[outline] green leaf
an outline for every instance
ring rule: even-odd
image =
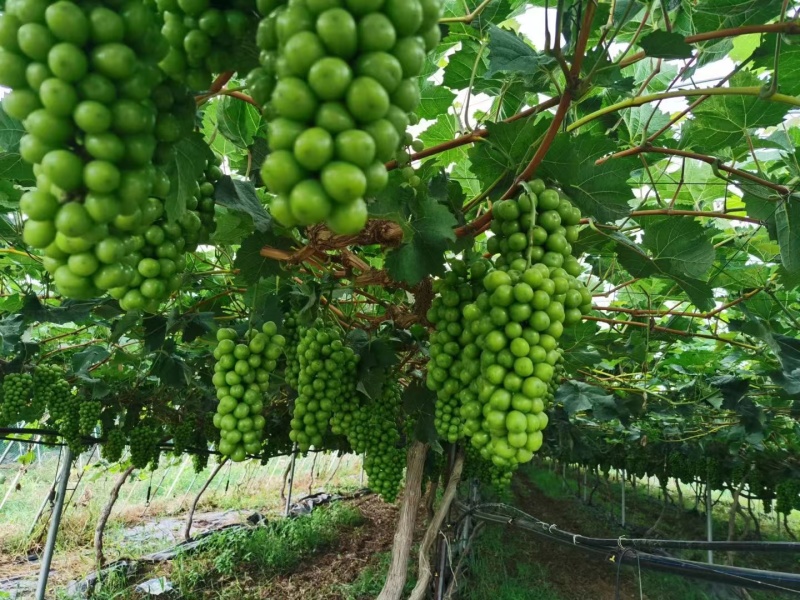
[[[616,410],[616,404],[613,397],[608,394],[602,389],[580,381],[571,380],[564,383],[557,390],[555,396],[555,401],[563,405],[566,412],[571,416],[579,412],[583,412],[601,407],[606,408],[612,407]]]
[[[682,133],[681,146],[698,149],[706,153],[711,153],[722,148],[747,147],[744,140],[753,134],[754,129],[777,125],[782,122],[790,107],[783,103],[775,102],[755,96],[727,95],[713,97],[701,104],[693,112],[695,118],[688,122]],[[731,87],[760,87],[764,83],[751,74],[740,73],[731,79]]]
[[[511,178],[528,162],[535,148],[537,141],[543,136],[552,118],[548,116],[537,120],[533,118],[522,119],[509,123],[488,123],[486,127],[489,134],[485,141],[475,145],[469,152],[473,174],[487,187],[492,184],[500,177],[505,175]]]
[[[421,119],[436,119],[441,115],[446,114],[456,98],[456,94],[447,88],[434,82],[429,80],[421,81],[421,101],[416,113]]]
[[[166,339],[167,329],[167,321],[165,317],[161,315],[146,315],[143,320],[144,337],[143,341],[145,349],[149,351],[155,351],[159,349],[163,346]]]
[[[194,132],[180,140],[175,146],[175,158],[167,165],[165,170],[171,182],[171,187],[165,203],[167,216],[170,221],[175,221],[179,219],[185,214],[188,199],[193,195],[197,184],[204,173],[206,162],[213,159],[213,155],[201,133]]]
[[[701,278],[706,274],[713,264],[716,255],[713,245],[707,238],[703,227],[691,217],[669,217],[648,223],[644,227],[643,245],[651,251],[654,261],[659,269],[671,274],[684,275],[691,278]]]
[[[247,148],[254,143],[255,136],[261,126],[261,116],[255,107],[248,103],[228,96],[223,96],[217,109],[217,120],[219,131],[225,138],[240,148]]]
[[[410,225],[414,236],[399,248],[390,252],[386,259],[386,265],[390,276],[397,281],[415,285],[428,275],[444,275],[444,253],[449,243],[456,240],[453,228],[457,226],[457,221],[449,209],[432,198],[426,198],[418,202]]]
[[[693,7],[692,16],[694,27],[696,32],[714,31],[720,29],[738,27],[750,24],[765,23],[780,16],[782,0],[701,0]]]
[[[441,114],[433,124],[421,134],[419,135],[419,139],[424,142],[425,147],[432,147],[450,141],[455,138],[458,132],[457,127],[457,121],[456,117],[450,114]],[[462,148],[458,148],[439,153],[434,159],[439,166],[447,167],[452,163],[456,163],[464,157],[467,152]]]
[[[109,351],[104,347],[97,345],[93,345],[72,355],[71,359],[72,369],[73,373],[78,373],[87,374],[89,368],[110,356]]]
[[[0,150],[12,153],[17,153],[19,149],[20,138],[26,133],[24,128],[21,122],[7,115],[1,103],[0,105]]]
[[[254,185],[250,181],[235,180],[228,176],[224,176],[216,185],[215,196],[216,203],[231,210],[247,214],[251,217],[256,230],[260,232],[270,231],[272,224],[272,219],[257,197]]]
[[[234,262],[234,268],[239,270],[239,277],[244,283],[249,285],[257,283],[260,279],[283,273],[279,262],[261,255],[262,248],[266,246],[276,247],[275,243],[279,240],[272,234],[257,232],[250,236],[243,242],[236,255]]]
[[[587,133],[576,136],[563,133],[557,135],[540,168],[536,175],[547,177],[558,182],[564,191],[581,210],[583,214],[602,222],[609,222],[625,217],[630,212],[629,201],[633,199],[633,193],[627,181],[632,170],[640,166],[639,161],[630,157],[614,159],[599,165],[594,164],[596,160],[614,151],[616,147],[614,141],[603,135]]]
[[[555,59],[535,50],[520,36],[494,25],[489,25],[489,65],[483,77],[490,78],[497,73],[512,73],[518,76],[537,78],[542,76],[555,65]]]
[[[793,197],[789,200],[785,200],[779,203],[775,212],[776,232],[780,248],[781,262],[790,275],[800,273],[800,199]]]
[[[684,36],[679,33],[657,30],[640,39],[638,43],[647,56],[655,58],[674,59],[678,59],[691,58],[694,50],[692,46],[685,41]]]
[[[470,88],[475,81],[482,79],[487,69],[488,59],[485,52],[480,53],[480,45],[473,41],[464,40],[459,50],[449,56],[448,63],[444,69],[443,84],[450,89],[457,90]]]
[[[226,245],[239,244],[254,231],[254,226],[252,218],[248,214],[237,211],[230,210],[221,206],[216,209],[216,228],[211,237],[211,241],[216,245]]]
[[[3,355],[10,353],[19,342],[26,327],[26,322],[24,318],[21,314],[12,314],[0,319],[0,349]]]
[[[7,152],[2,152],[0,155],[0,179],[11,180],[23,185],[30,186],[34,185],[35,181],[32,166],[22,160],[21,156],[17,153]]]

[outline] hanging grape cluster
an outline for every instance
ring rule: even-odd
[[[214,352],[215,372],[212,380],[219,400],[213,424],[222,432],[218,450],[224,455],[237,462],[243,461],[248,454],[258,454],[261,450],[265,419],[263,415],[264,394],[269,388],[270,375],[277,366],[278,359],[282,356],[286,338],[277,333],[276,323],[269,321],[262,326],[261,331],[249,328],[243,340],[239,340],[237,332],[227,327],[217,331],[218,344]]]
[[[99,400],[81,397],[80,392],[66,381],[64,370],[57,366],[42,363],[36,366],[33,379],[35,400],[42,408],[46,407],[52,424],[74,453],[79,453],[87,447],[84,437],[93,435],[103,405]]]
[[[283,226],[308,225],[324,222],[336,233],[351,234],[360,231],[368,220],[365,200],[382,190],[388,182],[384,163],[393,159],[405,140],[410,117],[420,103],[419,77],[427,54],[439,43],[440,0],[347,0],[300,0],[286,4],[276,1],[261,3],[263,18],[258,35],[261,66],[250,78],[259,97],[265,98],[269,92],[268,112],[272,116],[268,128],[269,153],[260,172],[267,189],[275,195],[270,204],[272,214]]]
[[[144,469],[149,466],[154,470],[158,466],[161,450],[160,446],[164,437],[163,427],[152,417],[146,417],[135,423],[128,433],[128,439],[131,463],[135,468]]]
[[[311,447],[320,448],[336,403],[341,402],[345,393],[355,388],[349,385],[348,379],[352,378],[358,358],[351,348],[345,345],[338,329],[318,321],[304,332],[296,350],[299,366],[297,389],[298,396],[295,400],[293,415],[291,422],[290,439],[297,444],[299,450],[304,453]]]
[[[394,502],[399,491],[406,460],[406,452],[402,445],[398,421],[401,410],[401,387],[396,380],[389,379],[385,383],[380,396],[364,403],[354,416],[348,437],[351,445],[356,452],[364,454],[364,468],[367,475],[370,488],[379,493],[387,502]]]
[[[213,74],[228,71],[248,70],[255,62],[255,50],[252,41],[255,36],[255,2],[251,0],[237,0],[230,2],[219,0],[156,0],[164,22],[161,32],[169,45],[169,50],[159,64],[163,71],[175,79],[184,83],[193,91],[207,91],[212,83]]]
[[[10,425],[23,421],[34,420],[38,417],[29,420],[27,415],[31,415],[34,410],[33,387],[33,377],[28,373],[9,373],[2,380],[2,398],[0,402],[0,423]]]
[[[427,376],[427,386],[437,393],[434,424],[440,436],[452,443],[463,437],[462,406],[473,406],[472,402],[477,399],[477,390],[474,384],[480,371],[479,358],[480,350],[476,344],[476,336],[466,326],[463,310],[477,297],[482,279],[490,264],[484,259],[476,258],[469,265],[463,260],[450,260],[450,270],[444,278],[433,283],[436,294],[427,315],[428,320],[434,325],[435,329],[430,338],[430,359]]]
[[[517,199],[498,202],[493,209],[492,235],[486,246],[493,259],[490,265],[480,258],[472,260],[469,270],[458,262],[438,285],[436,298],[428,317],[435,324],[428,370],[428,386],[437,392],[437,430],[450,442],[466,434],[483,457],[499,468],[494,479],[501,481],[520,463],[528,462],[541,446],[548,418],[544,410],[552,400],[562,369],[562,354],[558,342],[566,326],[577,323],[590,308],[591,296],[576,277],[582,271],[570,245],[577,240],[580,212],[561,194],[537,179]]]
[[[22,237],[27,245],[44,251],[44,265],[62,296],[83,299],[109,292],[125,310],[143,309],[155,311],[168,294],[180,287],[186,237],[201,231],[203,223],[196,211],[189,210],[179,223],[168,223],[163,204],[170,191],[170,182],[162,168],[174,157],[174,144],[194,128],[195,102],[185,87],[167,80],[157,65],[168,49],[151,5],[139,1],[79,3],[69,1],[22,0],[9,2],[0,18],[0,83],[12,89],[1,101],[7,114],[22,121],[26,132],[20,142],[20,155],[35,167],[36,187],[22,196],[19,206],[26,218]]]

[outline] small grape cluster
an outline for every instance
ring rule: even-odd
[[[79,415],[79,431],[81,435],[87,436],[92,435],[102,412],[102,404],[99,400],[89,399],[84,399],[80,404],[78,413]]]
[[[218,344],[214,352],[216,361],[212,380],[217,392],[218,404],[213,423],[222,433],[217,449],[237,463],[243,461],[248,454],[260,453],[265,422],[263,414],[264,394],[269,388],[270,375],[275,369],[285,347],[285,338],[277,333],[277,325],[271,321],[264,324],[260,331],[248,329],[243,340],[239,341],[237,332],[229,327],[217,331]]]
[[[354,360],[345,362],[342,380],[342,387],[341,392],[332,402],[332,415],[330,419],[331,432],[337,435],[348,435],[350,431],[354,421],[356,413],[360,410],[361,404],[361,396],[357,390],[357,372],[358,362]]]
[[[268,0],[260,4],[264,18],[259,28],[258,43],[261,49],[261,67],[252,80],[259,98],[271,91],[266,109],[271,115],[267,135],[270,152],[261,168],[262,180],[273,195],[269,207],[276,221],[287,227],[325,222],[337,234],[353,234],[363,229],[367,219],[366,200],[385,188],[389,179],[384,164],[393,159],[402,145],[413,142],[405,137],[410,120],[420,101],[419,77],[423,69],[427,53],[436,47],[441,39],[438,23],[442,8],[439,0],[377,0],[361,1],[299,0],[287,3]]]
[[[214,74],[229,71],[248,70],[254,61],[255,50],[249,53],[241,48],[252,44],[256,28],[255,3],[251,0],[236,0],[232,2],[201,0],[156,0],[164,22],[161,33],[169,44],[169,51],[159,64],[168,75],[186,84],[193,91],[204,91],[209,89]]]
[[[7,425],[12,425],[22,420],[26,420],[33,407],[33,393],[34,389],[32,376],[28,373],[9,373],[4,378],[2,384],[2,402],[0,402],[0,423]]]
[[[104,441],[101,447],[101,454],[102,458],[111,463],[115,463],[120,461],[127,445],[127,437],[124,431],[120,428],[111,423],[109,427],[102,426],[101,433]]]
[[[64,371],[57,366],[42,363],[35,367],[33,377],[34,395],[39,402],[45,405],[49,414],[53,421],[57,422],[67,417],[69,413],[71,395],[71,385],[66,381]]]
[[[356,414],[348,438],[351,445],[356,452],[364,454],[364,469],[368,476],[370,487],[388,501],[393,503],[399,491],[405,465],[405,451],[401,444],[401,438],[398,422],[401,409],[401,388],[398,382],[392,379],[386,381],[380,396],[373,400],[365,403]]]
[[[483,483],[489,484],[494,490],[500,493],[505,492],[508,488],[511,482],[516,467],[505,465],[499,466],[491,462],[485,460],[481,455],[478,449],[471,445],[466,447],[466,453],[462,480],[476,479]]]
[[[161,451],[160,447],[163,437],[162,427],[153,418],[145,418],[132,427],[129,432],[128,437],[131,463],[135,468],[143,469],[149,466],[154,469],[158,466]]]
[[[291,424],[290,439],[296,443],[301,452],[306,452],[310,447],[320,448],[332,416],[334,405],[348,389],[347,380],[349,374],[354,372],[354,366],[358,361],[358,357],[342,340],[339,330],[320,321],[305,331],[297,347],[299,370],[297,392]]]
[[[800,479],[794,478],[784,480],[777,484],[775,491],[775,499],[776,497],[775,508],[776,512],[786,514],[790,513],[793,510],[800,510]]]

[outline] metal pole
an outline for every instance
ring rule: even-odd
[[[707,479],[706,490],[706,509],[707,541],[713,541],[713,528],[712,505],[712,501],[711,488]],[[714,562],[712,550],[708,550],[708,563],[713,564]]]
[[[288,490],[286,502],[284,515],[288,518],[290,509],[292,497],[292,491],[294,480],[296,462],[297,452],[297,444],[295,443],[293,448],[288,485]]]
[[[625,471],[624,469],[620,472],[621,492],[621,523],[622,527],[625,527],[626,516],[625,479]]]
[[[46,545],[44,551],[39,576],[35,598],[37,600],[44,600],[56,540],[64,504],[65,495],[70,473],[72,458],[72,453],[70,448],[66,445],[62,466],[55,504],[51,518]]]
[[[199,474],[199,473],[195,472],[194,476],[189,485],[184,495],[181,499],[178,508],[179,509],[181,508],[189,493],[197,478]]]

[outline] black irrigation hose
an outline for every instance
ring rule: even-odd
[[[512,521],[524,528],[542,530],[546,532],[552,537],[560,537],[571,544],[610,550],[619,548],[644,549],[654,550],[665,549],[708,550],[742,552],[791,552],[800,553],[800,542],[775,542],[753,541],[745,542],[681,540],[670,540],[647,538],[594,538],[568,532],[541,521],[515,517],[511,518],[499,513],[490,513],[501,519],[491,519],[500,522],[507,522]],[[482,513],[480,505],[469,509],[462,505],[462,509],[477,516],[480,511],[484,517],[488,513]]]
[[[466,510],[477,519],[514,526],[555,541],[576,547],[584,551],[599,553],[609,556],[609,560],[619,564],[628,564],[688,577],[697,578],[734,586],[785,592],[800,595],[800,574],[768,571],[712,564],[641,552],[626,544],[635,541],[641,547],[645,542],[653,548],[701,548],[697,544],[704,544],[705,549],[718,549],[738,543],[726,542],[696,542],[676,540],[641,540],[590,538],[563,531],[540,521],[513,517],[499,513],[470,508],[460,504],[461,508]],[[761,542],[760,550],[786,550],[784,546],[789,545],[791,551],[800,551],[800,544],[777,542]],[[669,546],[657,546],[661,542],[669,542]]]

